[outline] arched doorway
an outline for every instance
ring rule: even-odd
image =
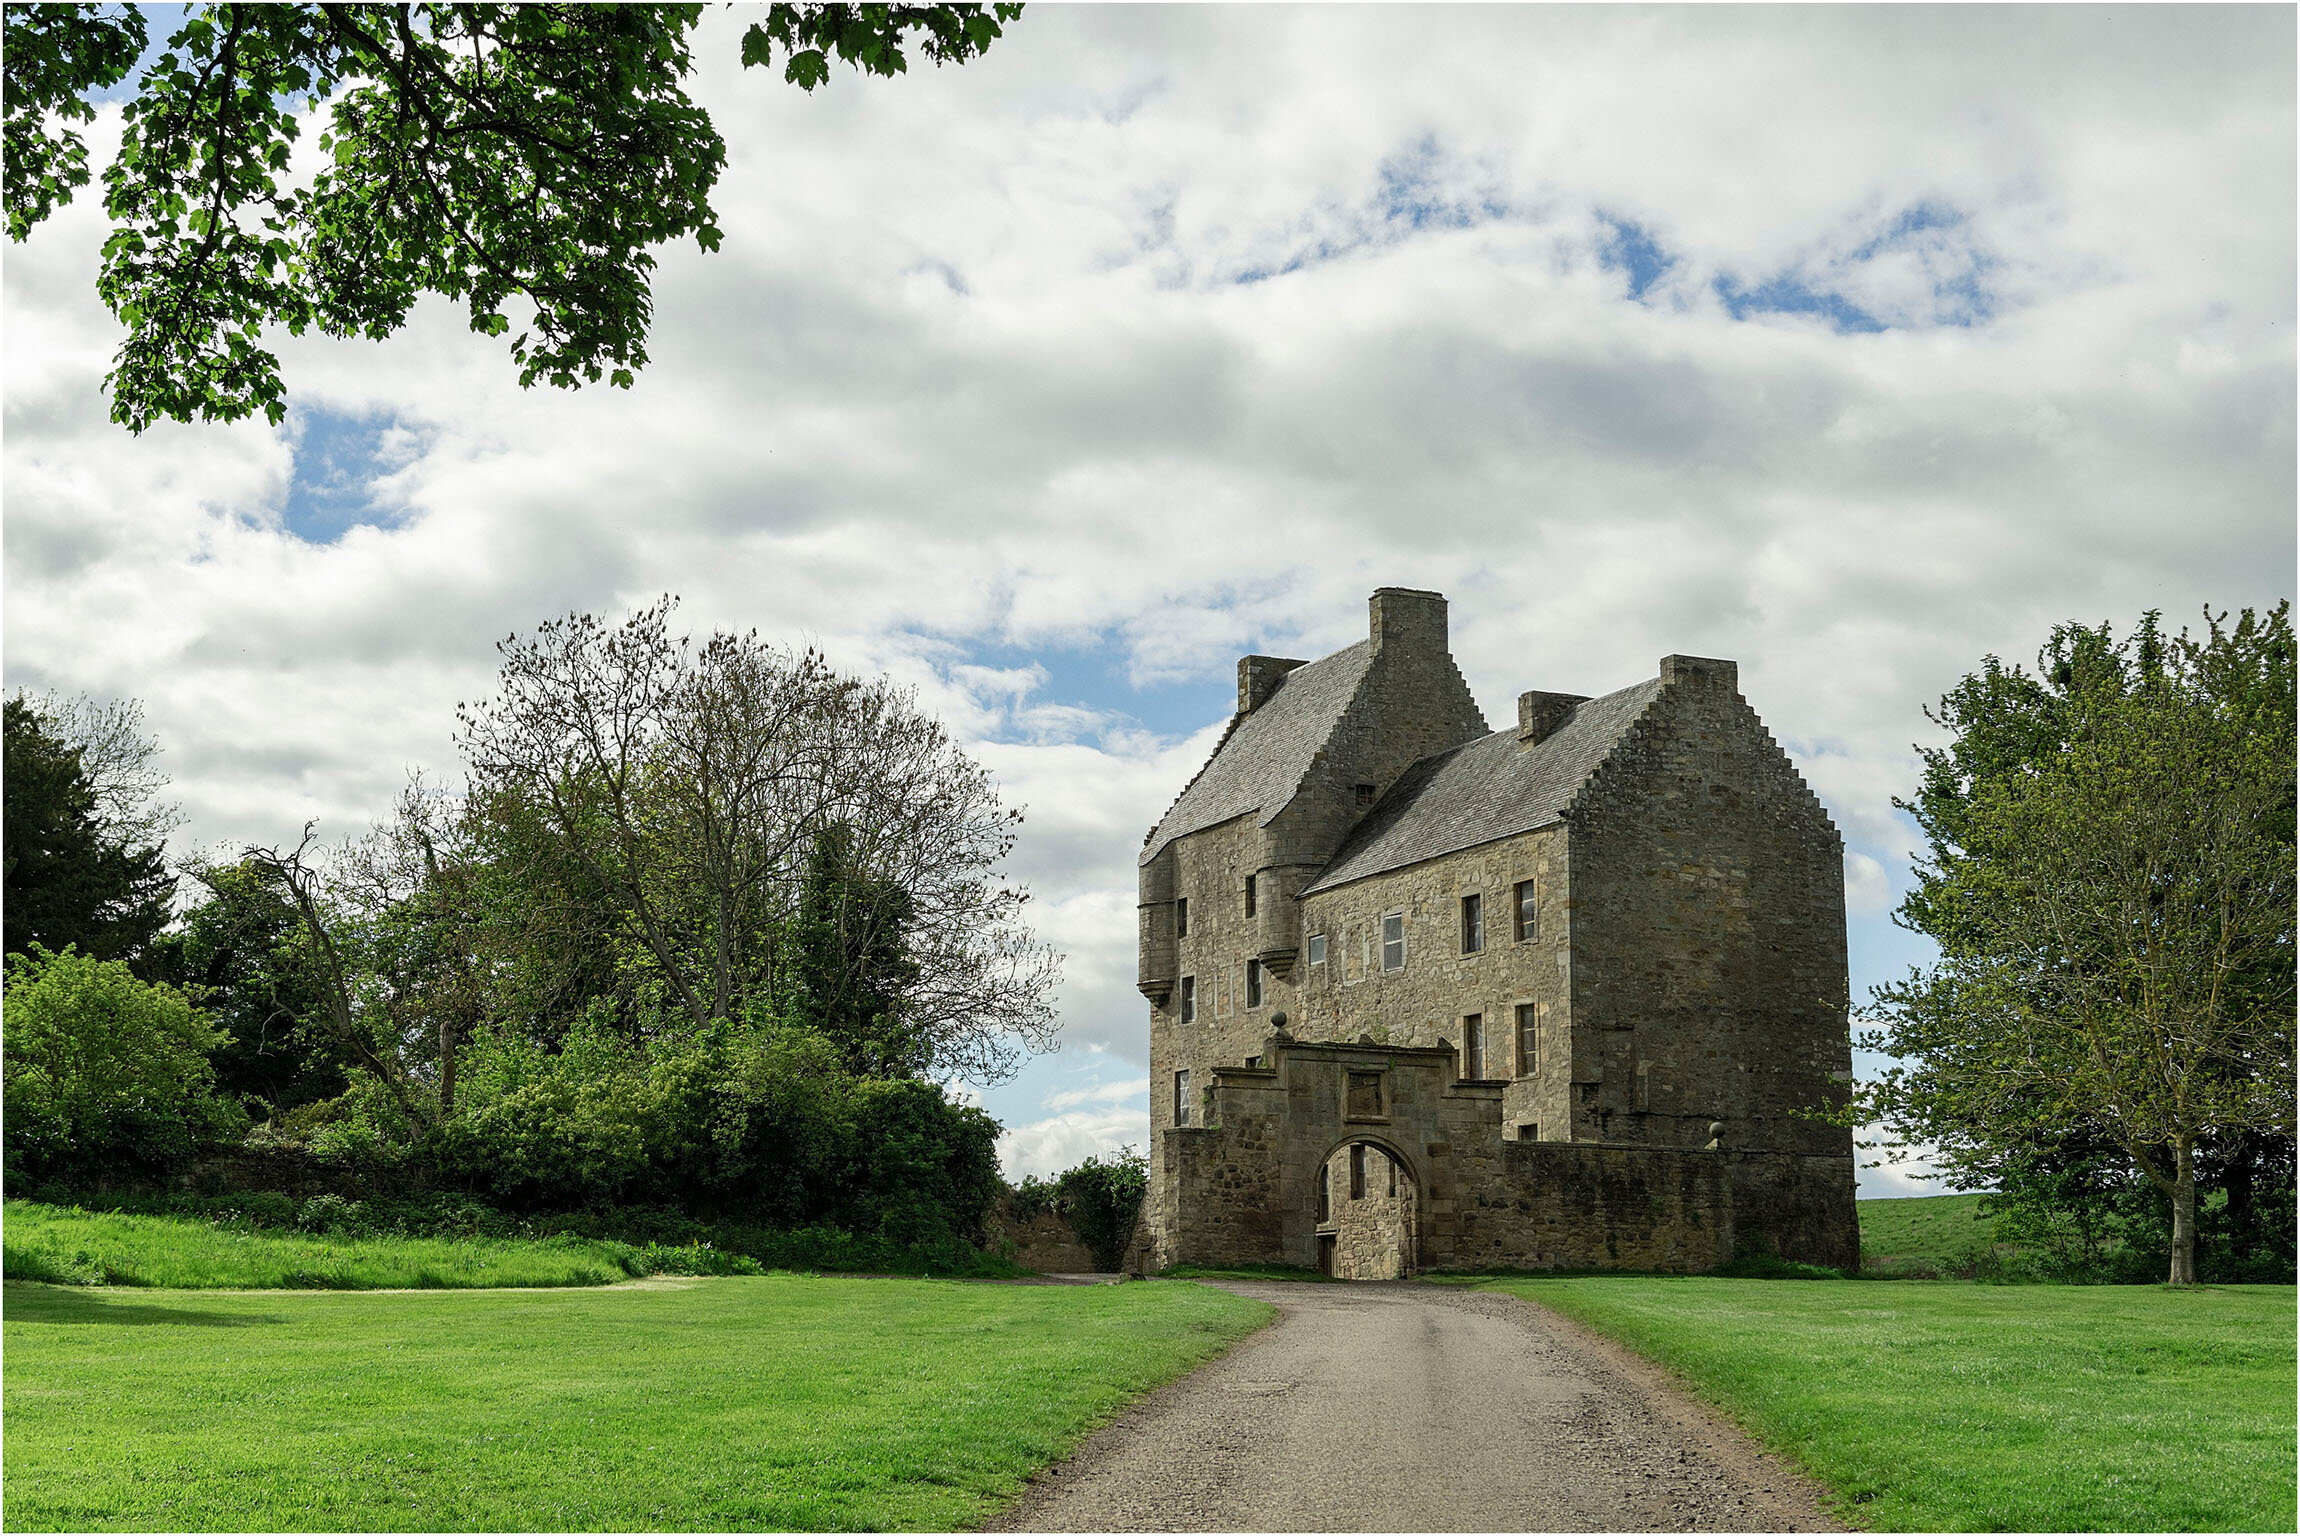
[[[1395,1150],[1372,1138],[1355,1137],[1337,1146],[1321,1165],[1316,1178],[1316,1226],[1319,1269],[1335,1278],[1374,1280],[1407,1278],[1414,1274],[1419,1232],[1418,1190],[1410,1169]]]

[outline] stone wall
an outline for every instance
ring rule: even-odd
[[[1728,1148],[1851,1156],[1850,1132],[1800,1116],[1842,1103],[1850,1087],[1842,844],[1823,808],[1738,693],[1731,662],[1665,657],[1661,693],[1567,810],[1571,888],[1573,1136],[1606,1141],[1699,1148],[1722,1121]]]
[[[1057,1212],[1040,1211],[1026,1219],[1016,1216],[1010,1199],[1002,1199],[993,1209],[989,1224],[990,1252],[1006,1252],[1012,1263],[1044,1273],[1088,1273],[1098,1270],[1091,1253]]]
[[[1529,1124],[1556,1140],[1569,1136],[1570,1054],[1567,1048],[1570,963],[1564,826],[1551,826],[1425,861],[1309,896],[1302,904],[1305,934],[1325,936],[1324,964],[1299,966],[1290,1029],[1301,1039],[1351,1041],[1369,1033],[1382,1042],[1463,1049],[1467,1015],[1481,1017],[1487,1041],[1482,1078],[1506,1084],[1503,1119],[1513,1137]],[[1483,905],[1484,945],[1476,953],[1463,953],[1461,927],[1462,898],[1475,893]],[[1400,915],[1406,945],[1402,968],[1383,969],[1382,918],[1391,912]],[[1533,936],[1521,941],[1516,934],[1516,888],[1521,881],[1535,884],[1538,916]],[[1519,1006],[1535,1007],[1538,1027],[1534,1060],[1522,1062],[1515,1033]]]
[[[1158,1204],[1168,1219],[1152,1231],[1149,1266],[1283,1264],[1362,1274],[1384,1267],[1381,1244],[1398,1230],[1411,1233],[1411,1270],[1485,1267],[1707,1271],[1750,1249],[1839,1268],[1857,1263],[1850,1158],[1760,1151],[1506,1140],[1501,1136],[1502,1087],[1454,1079],[1449,1052],[1424,1048],[1309,1044],[1273,1037],[1264,1043],[1262,1067],[1218,1071],[1210,1092],[1211,1123],[1160,1132]],[[1347,1146],[1366,1143],[1399,1164],[1399,1205],[1349,1214]],[[1316,1177],[1322,1167],[1329,1179],[1329,1221],[1318,1222]],[[1378,1077],[1378,1113],[1351,1089]]]

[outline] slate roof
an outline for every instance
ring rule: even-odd
[[[1655,697],[1661,682],[1656,678],[1580,704],[1552,735],[1532,747],[1520,746],[1514,725],[1418,763],[1408,770],[1359,825],[1308,891],[1320,890],[1556,822],[1582,786]]]
[[[1209,761],[1168,810],[1141,851],[1140,862],[1147,865],[1173,839],[1252,812],[1270,819],[1291,800],[1312,762],[1356,694],[1373,657],[1369,639],[1293,669],[1273,695],[1250,713],[1236,717]]]

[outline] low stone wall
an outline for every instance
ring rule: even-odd
[[[1563,1142],[1497,1142],[1498,1155],[1459,1199],[1460,1231],[1450,1251],[1430,1255],[1431,1265],[1444,1268],[1623,1269],[1684,1273],[1714,1269],[1734,1256],[1728,1155],[1658,1148]]]
[[[1045,1273],[1085,1273],[1097,1270],[1093,1256],[1058,1213],[1044,1210],[1024,1219],[1015,1215],[1010,1200],[1002,1200],[994,1207],[989,1224],[989,1252],[1004,1253],[1012,1245],[1011,1261],[1019,1266]]]

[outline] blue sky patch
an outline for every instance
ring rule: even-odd
[[[1836,293],[1811,287],[1795,276],[1779,275],[1756,287],[1745,287],[1730,274],[1719,274],[1712,285],[1731,316],[1738,321],[1763,313],[1814,314],[1827,318],[1839,333],[1874,333],[1886,329],[1884,323]]]
[[[1130,680],[1127,653],[1119,643],[1105,642],[1078,645],[979,643],[967,647],[965,663],[1000,670],[1021,670],[1036,664],[1047,678],[1020,702],[1022,708],[1047,705],[1070,706],[1124,717],[1161,736],[1184,736],[1224,719],[1235,709],[1235,677],[1223,675],[1137,685]]]
[[[1489,190],[1467,191],[1459,166],[1432,136],[1425,136],[1378,166],[1374,191],[1358,212],[1339,214],[1345,229],[1305,245],[1281,262],[1255,265],[1237,273],[1231,281],[1244,286],[1284,275],[1369,247],[1392,245],[1422,232],[1465,229],[1508,218],[1513,210]]]
[[[287,531],[308,544],[332,544],[354,525],[389,526],[398,521],[399,509],[378,504],[375,482],[408,462],[407,437],[396,417],[382,414],[356,415],[312,407],[298,412],[293,469],[282,521]]]
[[[1623,272],[1629,280],[1629,296],[1640,301],[1652,285],[1677,264],[1677,258],[1663,250],[1648,230],[1636,222],[1600,213],[1599,218],[1613,232],[1598,252],[1601,267]]]

